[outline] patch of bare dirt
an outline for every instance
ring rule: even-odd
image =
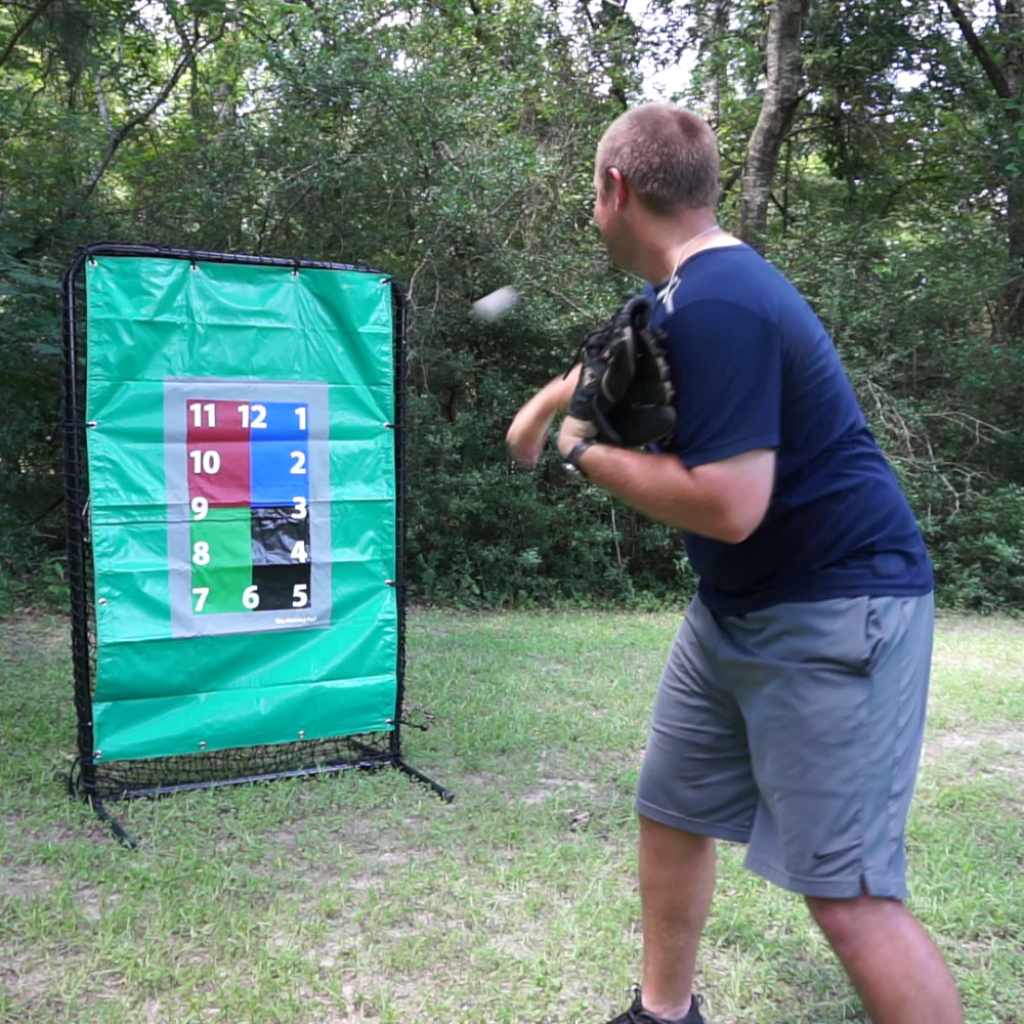
[[[49,892],[59,884],[60,878],[53,870],[40,866],[29,866],[22,868],[5,868],[3,877],[0,881],[0,889],[4,897],[13,899],[34,898],[44,895]]]

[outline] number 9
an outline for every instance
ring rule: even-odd
[[[209,509],[209,502],[205,497],[197,496],[192,499],[191,504],[191,511],[194,513],[196,522],[204,519],[208,513]]]

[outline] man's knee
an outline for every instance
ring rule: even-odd
[[[863,895],[855,898],[833,899],[814,897],[804,897],[813,918],[833,947],[840,953],[856,944],[863,936],[869,923],[875,924],[882,916],[901,913],[902,905],[899,901]]]

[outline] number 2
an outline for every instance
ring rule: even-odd
[[[295,451],[290,453],[290,457],[296,461],[289,472],[294,475],[305,475],[306,471],[305,467],[306,457],[304,453],[300,451]]]

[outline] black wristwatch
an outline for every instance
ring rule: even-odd
[[[580,458],[585,451],[597,443],[595,439],[582,439],[575,444],[562,462],[566,470],[573,473],[578,473],[583,479],[587,479],[586,475],[579,463]]]

